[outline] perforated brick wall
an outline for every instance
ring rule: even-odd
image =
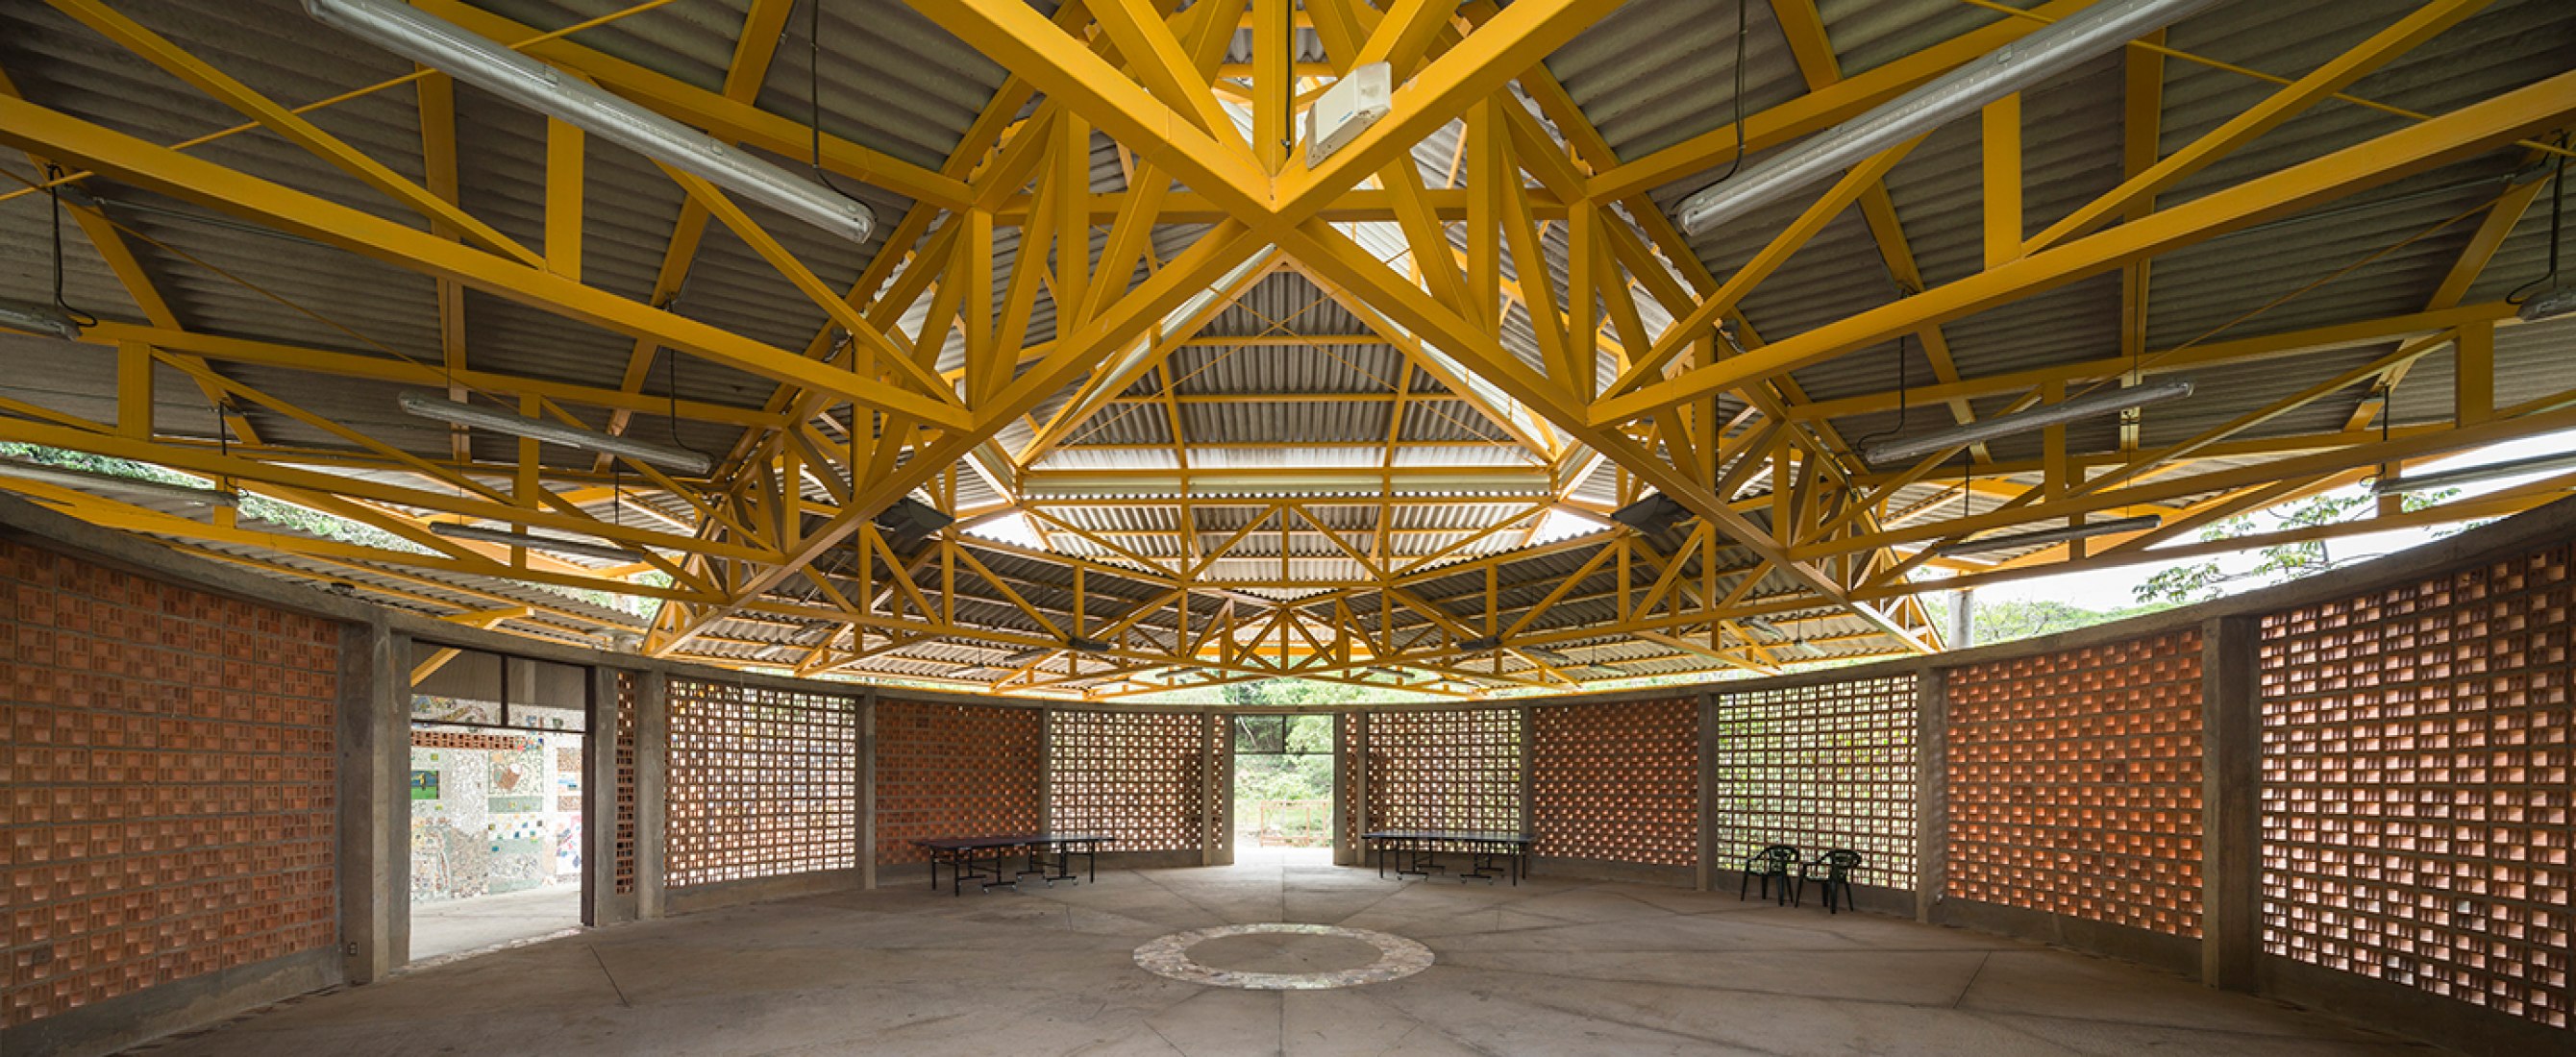
[[[335,944],[335,725],[339,625],[155,580],[0,540],[0,710],[8,741],[0,781],[0,911],[6,911],[6,983],[0,983],[0,1025],[19,1025],[156,985]]]
[[[1765,845],[1784,844],[1798,848],[1802,860],[1813,860],[1827,850],[1846,849],[1862,854],[1855,883],[1901,889],[1916,885],[1918,849],[1917,679],[1909,675],[1723,694],[1717,703],[1713,836],[1717,867],[1739,869]]]
[[[2196,628],[2169,634],[1955,669],[1949,673],[1947,895],[2192,937],[2201,935],[2202,789],[2201,638]]]
[[[668,886],[678,887],[855,867],[858,861],[858,702],[848,697],[675,678],[668,683],[670,754],[665,857]]]
[[[1181,713],[1130,713],[1061,710],[1048,714],[1051,757],[1048,785],[1051,828],[1057,832],[1105,835],[1116,839],[1110,847],[1118,851],[1198,851],[1214,813],[1203,753],[1207,724],[1200,715]]]
[[[1687,697],[1668,700],[1533,708],[1532,713],[1532,822],[1538,855],[1662,865],[1696,865],[1698,854],[1698,699]]]
[[[878,860],[882,865],[927,861],[911,841],[921,838],[1012,834],[1036,831],[1040,822],[1041,712],[1031,709],[880,700],[875,709]]]
[[[636,745],[638,674],[620,670],[616,675],[616,694],[612,722],[615,804],[613,877],[614,891],[620,895],[634,892],[636,883],[637,817],[637,758]]]
[[[1367,810],[1363,830],[1441,830],[1515,833],[1521,831],[1521,747],[1517,709],[1476,709],[1466,710],[1377,712],[1370,715],[1368,738]]]
[[[2563,1029],[2571,1023],[2569,936],[2575,931],[2576,849],[2576,711],[2571,711],[2570,550],[2564,545],[2484,566],[2263,619],[2259,668],[2263,741],[2263,945],[2273,955],[2404,985]]]

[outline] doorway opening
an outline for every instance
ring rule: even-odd
[[[560,932],[584,924],[585,895],[583,793],[588,747],[589,671],[581,667],[420,643],[414,648],[409,756],[410,960],[416,962]]]
[[[1332,855],[1335,766],[1333,731],[1334,716],[1326,715],[1235,715],[1232,801],[1236,862],[1279,861],[1330,865]]]

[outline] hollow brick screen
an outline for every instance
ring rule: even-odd
[[[1039,828],[1041,714],[1037,709],[919,703],[880,700],[875,709],[877,861],[888,864],[926,861],[924,854],[910,842],[920,838],[997,835],[1032,832]]]
[[[1600,705],[1539,707],[1532,709],[1532,822],[1538,841],[1534,851],[1540,855],[1665,865],[1697,864],[1699,739],[1696,698]]]
[[[1376,712],[1369,717],[1366,830],[1438,830],[1512,833],[1521,831],[1521,752],[1518,709]]]
[[[1807,860],[1836,848],[1862,854],[1858,883],[1902,889],[1914,886],[1917,867],[1917,680],[1909,675],[1724,694],[1717,706],[1713,836],[1717,865],[1736,870],[1768,844],[1791,845]]]
[[[1203,717],[1195,714],[1056,711],[1049,715],[1049,771],[1050,827],[1057,832],[1111,836],[1118,851],[1200,850],[1212,808],[1204,768]]]
[[[858,720],[856,702],[846,697],[677,678],[669,680],[670,763],[666,831],[667,884],[677,887],[855,867],[858,835]]]
[[[635,891],[637,835],[636,788],[637,765],[636,742],[637,673],[619,670],[616,674],[616,695],[612,725],[615,779],[614,800],[614,892],[626,895]]]
[[[2557,546],[2522,557],[2264,618],[2259,661],[2263,744],[2263,944],[2270,954],[2431,992],[2557,1027],[2570,1025],[2570,890],[2576,890],[2571,744],[2569,548]]]
[[[153,580],[42,550],[0,541],[0,713],[6,716],[6,766],[0,772],[0,903],[8,915],[0,946],[0,1025],[17,1026],[152,986],[335,945],[336,715],[340,627],[328,621]]]
[[[2196,628],[2157,636],[1959,668],[1948,673],[1948,895],[2196,938],[2201,928],[2202,793],[2201,640]]]

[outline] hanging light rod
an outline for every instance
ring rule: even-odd
[[[1863,451],[1864,460],[1873,465],[1901,462],[2031,431],[2191,395],[2194,387],[2189,380],[2174,380],[2126,388],[2106,389],[2047,405],[1916,436],[1871,445]]]
[[[712,460],[704,454],[577,427],[523,417],[417,392],[405,392],[398,397],[401,409],[414,416],[618,456],[696,475],[706,475],[712,468]]]
[[[1700,236],[1800,190],[1835,177],[1863,161],[2013,93],[2037,85],[2088,60],[2214,5],[2220,0],[2104,0],[2031,33],[1918,88],[1747,169],[1734,179],[1705,188],[1682,201],[1675,222],[1687,235]]]
[[[1933,556],[1948,556],[2055,543],[2106,535],[2140,532],[2159,527],[2163,523],[2160,514],[2134,517],[1955,542],[1932,547]]]
[[[450,523],[438,523],[430,526],[432,532],[443,537],[493,543],[605,560],[626,564],[644,561],[640,553],[609,545]]]
[[[233,493],[216,489],[182,485],[9,459],[0,459],[0,476],[44,483],[63,487],[121,492],[179,502],[232,508],[238,506],[238,496]]]
[[[304,0],[308,13],[319,21],[526,108],[560,120],[857,243],[865,243],[876,224],[870,207],[813,183],[536,60],[399,0]]]
[[[0,301],[0,327],[73,341],[80,337],[81,329],[69,314],[54,306],[18,301]]]
[[[2561,452],[2485,465],[2441,471],[2415,476],[2384,477],[2374,480],[2370,488],[2374,496],[2408,494],[2439,490],[2552,470],[2576,468],[2576,453]]]

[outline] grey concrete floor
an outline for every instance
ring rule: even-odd
[[[1372,871],[1277,860],[1226,868],[1103,872],[1097,884],[952,896],[919,883],[708,912],[521,946],[290,1004],[156,1050],[156,1054],[659,1054],[1640,1054],[2304,1055],[2438,1053],[2302,1011],[2116,962],[1881,916],[1827,913],[1650,886],[1538,880],[1520,886],[1379,880]],[[1175,930],[1269,921],[1339,924],[1411,937],[1436,951],[1437,964],[1404,980],[1336,991],[1258,992],[1210,988],[1151,975],[1132,965],[1134,947]]]
[[[411,919],[411,959],[416,962],[580,926],[581,889],[577,884],[538,887],[510,893],[413,904]]]

